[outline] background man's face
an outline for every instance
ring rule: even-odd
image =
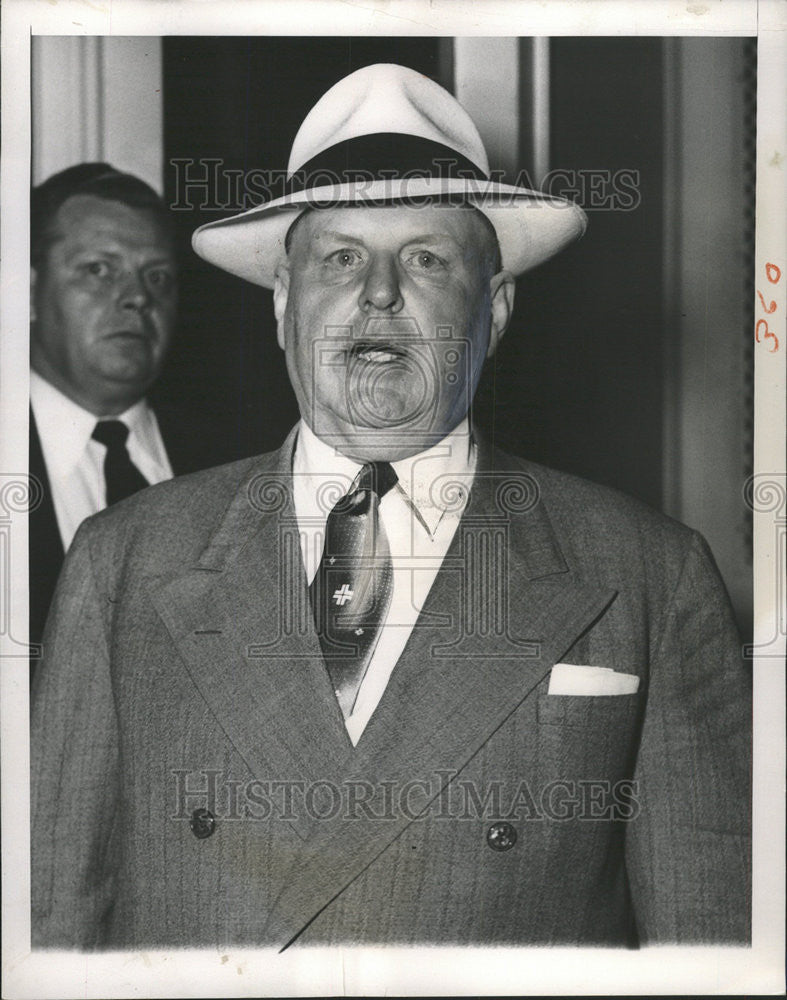
[[[355,207],[310,211],[295,226],[287,265],[279,270],[274,296],[281,346],[285,349],[289,374],[303,417],[317,435],[352,458],[394,460],[421,451],[451,431],[465,416],[478,382],[485,357],[496,344],[508,318],[512,280],[505,272],[493,279],[493,241],[483,221],[473,209],[431,205],[426,207]],[[492,306],[502,283],[507,306],[503,323]]]
[[[43,264],[33,272],[31,298],[31,361],[33,368],[70,398],[98,416],[118,414],[142,397],[159,373],[170,342],[175,316],[177,293],[174,251],[153,212],[90,195],[77,195],[64,202],[53,221],[54,236]]]

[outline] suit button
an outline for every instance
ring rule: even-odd
[[[215,817],[207,808],[197,808],[192,813],[189,823],[191,829],[194,835],[199,839],[204,839],[212,835],[215,829]]]
[[[507,822],[499,822],[491,825],[487,833],[487,840],[489,847],[496,851],[505,851],[511,849],[515,844],[517,840],[517,832],[513,825]]]

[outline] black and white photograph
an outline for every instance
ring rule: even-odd
[[[644,4],[638,24],[615,28],[600,4],[566,4],[560,17],[535,4],[392,4],[270,3],[66,5],[39,18],[36,5],[12,0],[4,12],[2,543],[4,976],[15,997],[297,995],[779,993],[784,989],[784,848],[785,441],[784,8],[776,4]],[[9,96],[9,63],[24,73]]]

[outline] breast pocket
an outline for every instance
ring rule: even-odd
[[[639,737],[642,695],[636,694],[601,696],[560,696],[543,694],[538,697],[537,711],[539,769],[543,780],[617,780],[632,775]]]

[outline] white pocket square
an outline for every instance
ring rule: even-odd
[[[639,676],[617,672],[610,668],[562,663],[558,663],[553,666],[550,677],[548,691],[549,695],[600,696],[630,694],[639,690]]]

